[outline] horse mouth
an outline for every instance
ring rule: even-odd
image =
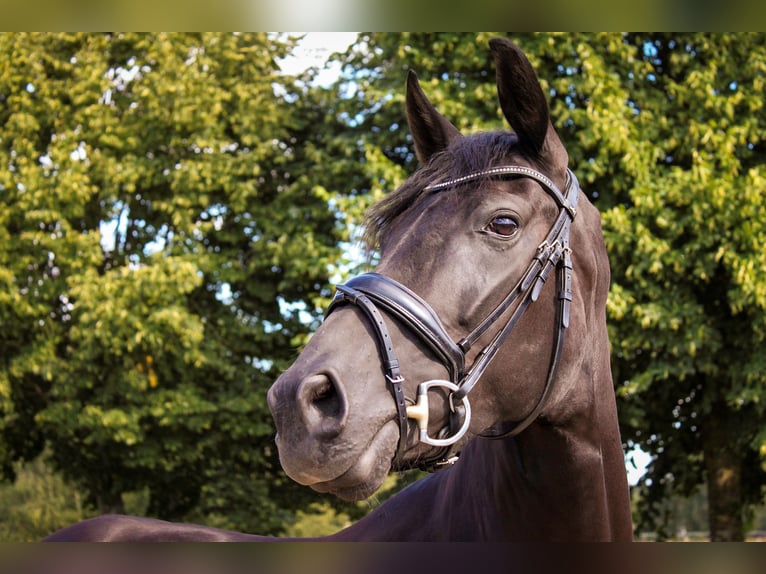
[[[344,500],[351,501],[363,500],[371,496],[382,484],[391,469],[392,461],[396,448],[399,430],[396,421],[391,421],[383,426],[363,451],[354,457],[351,465],[334,478],[327,480],[320,480],[306,485],[318,492],[332,494]]]

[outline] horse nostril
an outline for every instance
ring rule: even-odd
[[[338,386],[328,375],[318,374],[309,377],[301,382],[297,393],[299,409],[309,431],[321,435],[326,438],[339,434],[345,426],[347,412],[345,397]]]
[[[312,406],[325,416],[338,416],[340,408],[340,402],[334,386],[330,381],[326,379],[314,387],[311,391],[311,395],[310,399]]]

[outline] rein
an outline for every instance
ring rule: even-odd
[[[543,392],[535,406],[524,419],[495,433],[483,433],[478,436],[494,439],[515,436],[532,424],[542,411],[550,394],[563,347],[565,331],[569,325],[572,296],[572,263],[569,232],[576,213],[579,190],[578,178],[568,169],[566,190],[563,194],[549,177],[529,167],[510,165],[492,168],[428,186],[423,191],[439,192],[478,180],[511,177],[526,177],[535,180],[559,205],[559,214],[518,283],[485,319],[457,343],[448,335],[437,315],[426,301],[397,281],[374,272],[362,274],[336,287],[336,293],[326,312],[326,316],[343,304],[352,304],[361,309],[373,327],[385,374],[396,404],[400,436],[396,458],[401,460],[406,449],[409,426],[408,419],[417,420],[419,442],[443,448],[435,459],[419,462],[421,468],[433,470],[456,460],[450,449],[468,430],[471,418],[468,396],[528,307],[538,299],[543,286],[553,270],[557,268],[558,304],[553,349]],[[404,382],[385,321],[378,307],[408,326],[439,359],[447,369],[451,380],[432,380],[418,384],[417,402],[408,406],[402,386]],[[440,430],[438,437],[428,436],[429,403],[428,392],[436,387],[449,391],[450,425]],[[516,304],[507,321],[497,331],[491,340],[479,353],[469,368],[465,368],[466,353]]]

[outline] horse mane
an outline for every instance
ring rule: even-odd
[[[407,210],[414,207],[428,194],[425,189],[429,184],[484,170],[497,164],[517,148],[518,139],[515,133],[504,131],[491,131],[455,138],[445,150],[433,155],[428,164],[419,169],[399,187],[367,210],[363,224],[364,231],[361,239],[369,259],[372,253],[379,248],[394,220]],[[484,182],[478,181],[479,188]]]

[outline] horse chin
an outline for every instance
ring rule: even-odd
[[[396,422],[392,421],[383,425],[363,451],[356,454],[351,465],[334,478],[305,484],[318,492],[332,494],[344,500],[351,501],[363,500],[371,496],[379,488],[390,471],[398,440],[398,427]],[[328,465],[333,463],[329,460]]]

